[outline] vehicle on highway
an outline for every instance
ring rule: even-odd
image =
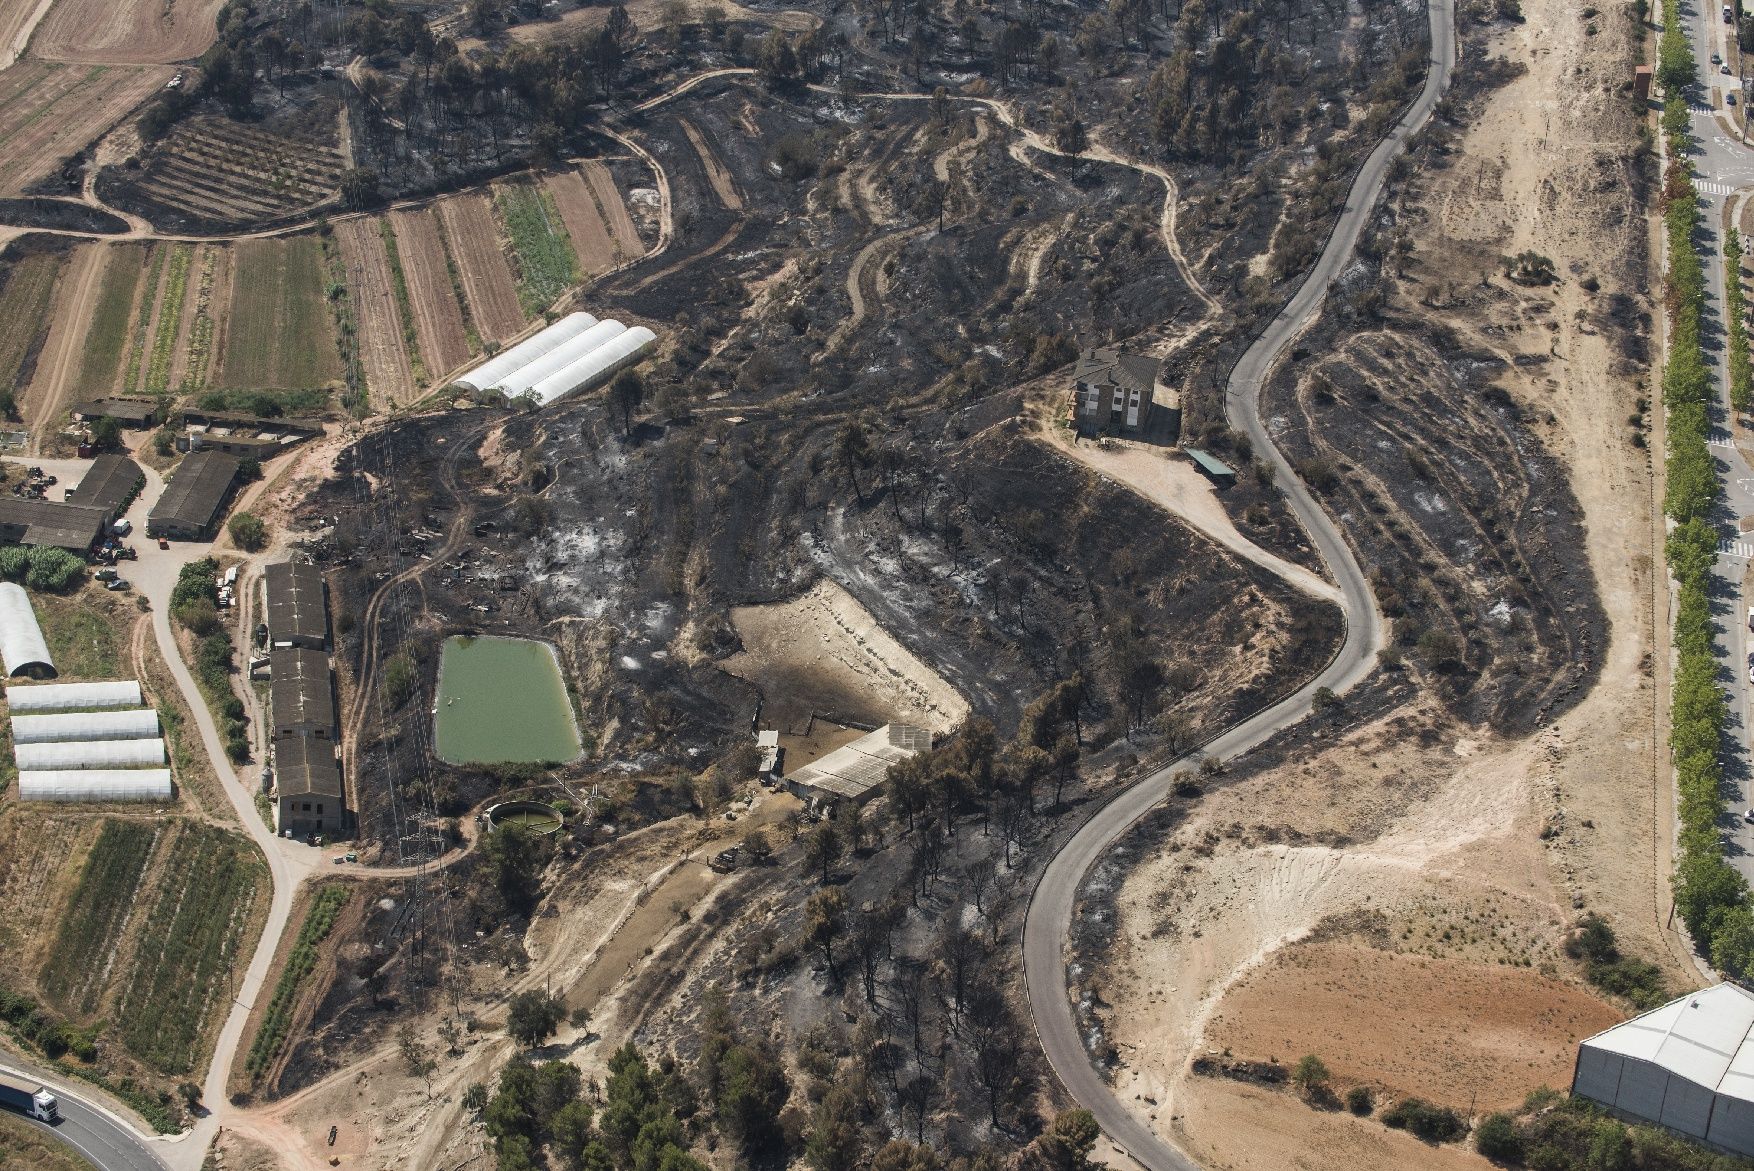
[[[10,1075],[0,1075],[0,1105],[46,1123],[56,1123],[60,1120],[57,1097],[37,1082],[25,1081]]]

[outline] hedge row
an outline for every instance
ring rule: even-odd
[[[1726,312],[1731,405],[1734,411],[1744,414],[1754,410],[1754,366],[1751,366],[1746,321],[1746,308],[1741,276],[1741,261],[1743,254],[1737,229],[1732,228],[1727,231],[1725,245],[1725,268]]]

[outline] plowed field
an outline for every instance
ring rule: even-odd
[[[594,196],[579,171],[569,171],[561,174],[546,176],[544,185],[556,207],[574,247],[580,271],[587,276],[594,276],[613,269],[616,264],[616,248],[605,225]]]
[[[50,331],[42,349],[29,390],[21,397],[22,416],[38,442],[57,421],[71,399],[95,304],[98,299],[110,246],[102,244],[88,244],[77,247],[54,293]]]
[[[21,258],[0,274],[0,320],[9,323],[7,328],[0,331],[0,384],[17,386],[21,380],[22,368],[40,342],[41,335],[49,325],[49,302],[65,257],[55,254],[35,254]]]
[[[0,0],[0,67],[8,66],[14,62],[28,39],[31,23],[40,5],[40,0]]]
[[[405,403],[412,397],[415,385],[403,339],[400,314],[391,269],[377,219],[359,218],[335,224],[335,234],[348,275],[348,284],[358,327],[359,351],[367,388],[374,402],[380,405]]]
[[[524,321],[514,277],[501,246],[499,226],[484,196],[470,193],[441,198],[436,205],[453,252],[470,312],[483,339],[501,341],[521,331]]]
[[[192,215],[216,222],[241,224],[281,218],[313,207],[336,195],[343,158],[335,147],[308,136],[276,133],[215,118],[202,118],[180,125],[155,149],[131,190],[139,199],[175,215]],[[149,217],[153,217],[154,206],[145,207]]]
[[[419,343],[429,374],[435,379],[465,363],[469,357],[467,327],[447,268],[444,245],[432,211],[395,211],[390,216],[404,272]]]
[[[196,58],[212,45],[217,36],[216,16],[224,0],[57,0],[31,40],[32,55],[50,60],[84,63],[140,65],[171,63]]]
[[[129,68],[66,65],[27,59],[0,72],[0,195],[14,195],[57,171],[65,161],[107,131],[173,75],[167,67]]]
[[[318,241],[312,238],[241,240],[235,249],[223,355],[214,384],[227,389],[297,389],[319,387],[342,375],[325,299],[322,256]]]
[[[580,171],[586,178],[603,212],[612,238],[616,243],[624,262],[643,256],[645,250],[611,175],[600,163],[588,161],[580,165]],[[734,206],[741,207],[740,199]]]

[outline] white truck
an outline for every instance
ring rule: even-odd
[[[58,1101],[55,1095],[36,1082],[23,1080],[8,1074],[0,1074],[0,1105],[43,1122],[52,1124],[59,1121]]]

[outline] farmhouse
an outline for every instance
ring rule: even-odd
[[[901,724],[888,724],[838,749],[785,777],[783,784],[788,791],[803,800],[815,799],[827,802],[850,801],[862,805],[873,796],[886,777],[890,766],[931,748],[932,736],[928,730]]]
[[[1727,982],[1683,997],[1582,1041],[1577,1055],[1572,1092],[1632,1121],[1658,1125],[1739,1155],[1754,1154],[1754,994]]]
[[[328,837],[337,837],[345,831],[346,815],[341,776],[333,743],[312,737],[288,736],[274,740],[274,764],[279,810],[278,828],[283,832],[289,830],[299,836],[318,834]]]
[[[298,562],[280,562],[265,567],[265,587],[270,646],[274,648],[300,647],[320,651],[328,650],[328,627],[324,580],[321,571],[314,565]]]
[[[1149,425],[1159,366],[1157,359],[1127,354],[1112,346],[1083,350],[1073,369],[1074,418],[1079,435],[1134,433],[1146,430]]]
[[[238,458],[218,452],[193,452],[182,461],[149,514],[147,528],[148,536],[204,541],[213,539],[237,485],[240,467]]]

